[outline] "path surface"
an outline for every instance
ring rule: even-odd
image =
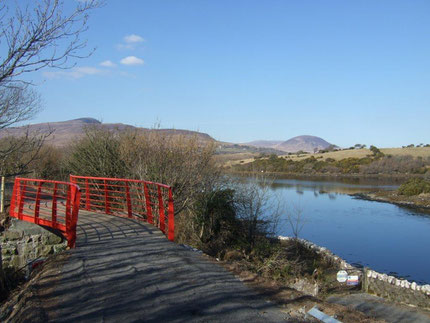
[[[46,319],[50,321],[73,322],[134,322],[138,321],[153,322],[281,322],[286,320],[286,315],[273,304],[264,300],[223,268],[206,257],[169,241],[159,230],[147,224],[134,220],[80,211],[78,227],[77,248],[70,251],[70,255],[60,270],[54,287],[50,282],[39,288],[44,291],[40,301]]]
[[[377,319],[382,319],[388,322],[397,323],[430,323],[430,316],[417,309],[411,307],[391,304],[382,298],[367,294],[361,293],[359,294],[353,294],[339,297],[337,296],[328,297],[329,302],[335,303],[351,307]]]

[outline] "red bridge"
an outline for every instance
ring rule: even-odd
[[[31,280],[31,302],[26,296],[20,297],[19,310],[12,310],[5,322],[23,322],[39,320],[58,322],[214,322],[285,322],[285,315],[274,304],[270,304],[226,270],[206,257],[186,247],[169,241],[174,239],[174,211],[171,187],[157,183],[129,179],[70,176],[70,182],[64,182],[19,178],[15,180],[10,215],[22,220],[54,228],[60,231],[67,240],[72,249],[46,261],[38,275]]]
[[[16,178],[11,201],[10,216],[18,219],[53,228],[59,230],[67,240],[69,248],[74,248],[76,240],[76,231],[79,209],[83,209],[87,211],[104,213],[115,216],[132,218],[147,222],[159,228],[172,242],[174,238],[174,210],[172,188],[167,185],[146,181],[127,179],[78,176],[70,175],[70,182],[55,181],[36,179]]]

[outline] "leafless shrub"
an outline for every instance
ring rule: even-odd
[[[175,200],[175,213],[179,213],[184,210],[190,210],[194,196],[198,193],[208,191],[219,181],[220,175],[219,169],[215,164],[213,157],[215,150],[215,144],[211,142],[201,143],[196,136],[175,136],[173,137],[166,133],[154,131],[144,133],[134,132],[130,132],[123,134],[121,140],[122,144],[121,149],[122,158],[130,171],[131,176],[138,179],[154,181],[164,183],[172,186]]]
[[[251,249],[253,247],[258,236],[272,236],[276,231],[280,217],[280,200],[273,196],[270,191],[270,186],[273,181],[268,177],[264,175],[255,175],[254,177],[248,178],[244,181],[239,181],[234,184],[236,206],[237,208],[237,216],[243,225],[246,241]]]
[[[376,160],[369,164],[360,166],[360,172],[366,174],[373,174],[384,173],[388,174],[407,173],[421,173],[425,172],[425,167],[429,163],[425,159],[419,158],[415,158],[409,155],[404,156],[396,156],[386,157]]]
[[[84,137],[74,144],[71,148],[71,152],[67,162],[67,169],[72,174],[87,176],[104,177],[117,177],[122,178],[128,176],[128,168],[122,159],[121,150],[121,139],[118,132],[109,130],[99,126],[86,127]]]
[[[301,232],[306,222],[306,219],[303,213],[303,207],[299,204],[292,204],[291,208],[286,210],[286,217],[294,238],[294,239],[298,240],[300,232]]]

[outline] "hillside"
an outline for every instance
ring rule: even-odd
[[[336,161],[349,158],[364,158],[372,155],[372,152],[368,149],[348,149],[344,150],[340,150],[331,152],[314,154],[286,155],[280,156],[293,161],[302,161],[312,156],[318,160],[324,161],[328,159],[332,159]],[[386,155],[390,155],[394,157],[409,156],[415,158],[430,159],[430,147],[409,147],[407,148],[381,148],[380,151]],[[224,163],[224,166],[231,166],[239,164],[245,164],[253,162],[255,160],[254,156],[247,156],[237,156],[237,158],[232,158]]]
[[[306,135],[301,135],[303,136],[298,136],[290,139],[276,146],[275,148],[287,152],[296,152],[300,151],[309,152],[313,152],[321,150],[328,148],[331,144],[319,137]]]
[[[169,135],[175,136],[179,135],[188,136],[196,136],[201,142],[215,141],[212,137],[204,133],[194,131],[177,129],[153,129],[137,127],[121,123],[104,123],[92,118],[81,118],[72,120],[59,122],[41,123],[18,127],[13,127],[0,130],[0,139],[9,136],[23,136],[27,131],[32,134],[46,134],[52,132],[52,134],[46,140],[47,143],[57,147],[64,147],[77,140],[83,136],[85,127],[98,126],[112,130],[116,129],[121,130],[133,130],[153,132],[160,132]]]
[[[274,149],[279,150],[285,152],[296,152],[301,151],[313,153],[313,152],[328,148],[331,144],[323,139],[319,137],[307,135],[302,135],[290,139],[286,141],[266,140],[259,140],[246,143],[246,145],[258,147],[262,147]]]
[[[242,144],[244,145],[251,146],[262,148],[271,148],[273,149],[278,145],[282,143],[283,143],[283,141],[277,140],[258,140],[246,143]]]

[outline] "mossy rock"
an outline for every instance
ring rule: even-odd
[[[62,237],[56,235],[51,233],[52,234],[47,234],[42,236],[42,243],[45,245],[56,245],[61,243],[63,239],[62,238]]]
[[[5,241],[12,240],[18,240],[22,239],[23,235],[23,232],[21,231],[5,231],[4,233],[4,237]]]

